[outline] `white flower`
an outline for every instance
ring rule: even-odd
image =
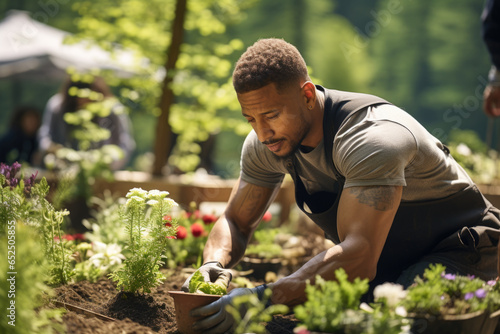
[[[121,264],[125,257],[121,252],[122,250],[121,246],[114,244],[107,244],[97,241],[93,242],[93,249],[94,255],[89,258],[89,262],[96,267],[106,272],[108,269],[120,264]]]
[[[173,199],[169,198],[164,198],[164,201],[168,208],[170,208],[178,206],[178,202],[177,204]]]
[[[170,194],[166,191],[160,191],[156,189],[152,189],[154,190],[150,190],[148,194],[148,198],[156,199],[158,200],[166,197]]]
[[[147,196],[147,191],[146,191],[141,188],[134,188],[130,189],[126,196],[127,198],[131,198],[134,196],[138,196],[136,197],[145,198],[143,197]]]
[[[126,203],[126,206],[130,206],[135,204],[140,203],[145,201],[144,198],[137,196],[133,196],[129,198]]]
[[[406,297],[407,291],[405,291],[402,285],[390,283],[385,283],[376,287],[375,288],[373,294],[376,301],[383,298],[386,300],[386,304],[391,308],[395,308],[400,301]]]
[[[153,206],[159,203],[158,201],[154,199],[151,199],[147,201],[146,204],[149,205]]]
[[[407,313],[406,309],[402,306],[397,306],[395,309],[395,313],[400,316],[403,317],[407,317]]]

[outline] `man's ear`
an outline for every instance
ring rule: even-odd
[[[314,106],[316,97],[316,90],[315,86],[312,82],[308,81],[306,81],[302,86],[302,91],[304,95],[305,100],[305,104]]]

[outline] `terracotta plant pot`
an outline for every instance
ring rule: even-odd
[[[199,294],[180,292],[182,291],[168,291],[169,295],[174,299],[174,303],[176,315],[177,327],[179,332],[183,334],[201,334],[202,332],[193,330],[192,326],[198,318],[191,317],[189,313],[192,309],[206,305],[207,305],[219,299],[222,296],[216,295]]]
[[[461,334],[482,333],[481,330],[485,322],[489,316],[488,312],[480,311],[462,315],[447,315],[442,317],[428,316],[410,316],[414,321],[411,330],[412,333],[427,334],[441,334],[448,333]]]

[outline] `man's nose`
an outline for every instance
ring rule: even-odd
[[[259,123],[261,124],[257,124],[255,131],[256,131],[258,138],[260,142],[264,142],[270,139],[274,136],[274,132],[272,128],[270,127],[268,123],[264,122]]]

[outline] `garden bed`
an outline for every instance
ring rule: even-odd
[[[108,279],[102,278],[94,284],[86,281],[61,286],[55,289],[58,302],[68,304],[67,313],[62,317],[67,329],[67,333],[89,334],[132,333],[138,334],[161,333],[178,333],[176,324],[173,300],[167,292],[171,290],[179,290],[186,277],[185,273],[180,269],[174,272],[170,271],[164,273],[170,275],[164,283],[148,294],[124,297],[120,292],[116,290],[116,285]],[[267,324],[267,330],[271,333],[293,333],[293,329],[296,325],[296,319],[291,315],[286,316],[275,316],[273,321]],[[81,311],[71,306],[83,309],[89,312]],[[262,282],[253,282],[257,285]],[[104,317],[112,318],[108,320]]]

